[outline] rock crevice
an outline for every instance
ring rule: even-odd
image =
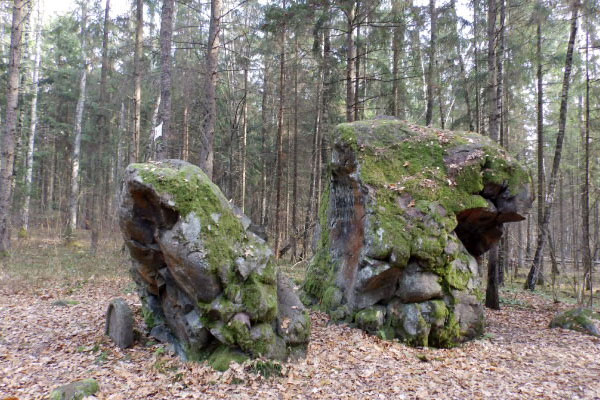
[[[277,274],[271,251],[264,240],[250,230],[249,219],[231,206],[219,190],[198,167],[178,160],[165,161],[130,165],[126,170],[119,213],[120,227],[132,258],[132,274],[142,300],[144,318],[151,335],[160,340],[172,343],[179,354],[186,359],[208,359],[218,366],[228,365],[229,360],[261,356],[282,360],[293,354],[300,354],[307,344],[310,330],[310,319],[307,311],[300,302],[291,284]]]
[[[387,338],[398,338],[415,345],[449,346],[480,334],[484,325],[482,308],[477,298],[482,296],[476,258],[484,253],[502,236],[502,224],[520,220],[530,201],[527,191],[528,173],[502,149],[487,138],[476,134],[444,131],[409,124],[398,120],[387,118],[339,125],[335,131],[329,182],[319,210],[320,237],[315,255],[309,266],[304,287],[308,300],[328,312],[335,319],[350,321],[367,330]]]

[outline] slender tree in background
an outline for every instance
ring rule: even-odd
[[[214,148],[215,127],[217,115],[217,107],[216,88],[218,76],[218,59],[220,43],[221,0],[211,0],[211,14],[206,59],[205,98],[204,102],[205,111],[201,144],[199,165],[211,179],[213,175],[214,161]]]
[[[343,8],[346,18],[346,101],[346,121],[350,122],[354,121],[354,111],[355,103],[354,86],[353,81],[355,74],[356,43],[355,42],[355,28],[356,10],[357,6],[356,1],[350,1],[345,4]]]
[[[405,51],[404,44],[404,38],[406,29],[406,25],[404,13],[404,2],[397,0],[392,1],[392,14],[394,25],[392,43],[392,97],[391,114],[401,119],[405,119],[406,99],[406,89],[404,84],[404,80],[400,78],[400,70],[402,62],[402,55]]]
[[[87,11],[86,2],[82,2],[82,9],[80,37],[81,55],[82,68],[79,86],[79,94],[75,113],[73,149],[71,163],[71,180],[69,202],[69,223],[67,229],[66,237],[68,241],[73,240],[77,224],[77,214],[79,195],[79,184],[80,162],[82,128],[83,114],[86,98],[86,87],[89,64],[86,55],[86,31]]]
[[[543,4],[541,1],[537,3],[538,10],[535,14],[537,22],[536,27],[536,57],[537,97],[537,219],[538,227],[543,226],[544,191],[544,180],[544,134],[543,81],[543,67],[542,44],[542,21],[543,15],[542,10]],[[542,253],[540,264],[543,265],[543,255]]]
[[[19,95],[19,80],[21,57],[22,34],[24,27],[26,0],[15,0],[13,6],[10,49],[8,71],[8,82],[6,94],[6,114],[2,139],[0,177],[0,255],[10,250],[11,209],[13,194],[12,185],[15,154],[15,140],[17,120],[17,114]]]
[[[542,224],[539,228],[535,256],[525,284],[525,288],[533,291],[537,283],[541,267],[541,260],[544,247],[548,234],[548,229],[553,203],[556,185],[558,178],[566,126],[569,88],[573,57],[573,52],[577,29],[578,12],[580,5],[579,0],[576,0],[573,5],[570,34],[567,50],[561,94],[561,99],[558,130],[553,164],[546,196],[545,197],[543,219]]]
[[[277,126],[276,149],[277,155],[276,178],[276,195],[275,230],[275,243],[274,247],[275,253],[275,257],[279,258],[280,253],[281,237],[282,206],[281,203],[283,181],[283,130],[284,122],[283,118],[285,95],[285,58],[286,28],[285,17],[280,22],[280,49],[279,72],[279,102],[277,116]],[[283,10],[286,11],[286,0],[283,0]]]
[[[27,150],[26,163],[25,190],[25,198],[22,211],[22,230],[26,232],[29,230],[29,221],[31,194],[33,175],[33,158],[34,154],[38,120],[37,115],[38,92],[39,84],[39,75],[41,60],[41,33],[42,25],[40,5],[38,1],[36,5],[37,14],[35,28],[35,51],[32,78],[32,90],[31,111],[30,130]]]
[[[158,122],[162,125],[162,140],[158,143],[157,156],[160,159],[171,157],[175,154],[174,147],[174,141],[171,130],[171,97],[172,83],[171,72],[172,68],[171,51],[171,46],[173,26],[174,0],[163,0],[163,4],[161,16],[160,41],[161,66],[160,93],[160,105]]]
[[[584,281],[586,289],[590,291],[589,305],[592,306],[593,298],[592,261],[590,247],[590,228],[589,230],[590,218],[589,196],[590,188],[590,108],[589,104],[590,100],[589,54],[589,23],[587,24],[585,55],[585,121],[583,138],[584,160],[584,165],[581,196],[582,237],[582,258],[585,277]]]
[[[129,162],[138,162],[140,155],[141,121],[141,104],[142,100],[141,95],[142,65],[143,43],[143,27],[144,23],[143,16],[143,0],[136,0],[136,23],[135,38],[134,61],[134,100],[133,131]]]
[[[434,76],[436,52],[437,32],[437,20],[435,0],[430,0],[429,4],[430,18],[431,23],[430,26],[429,62],[427,77],[427,87],[426,110],[425,124],[428,126],[431,125],[433,117],[434,97]]]
[[[103,189],[102,181],[105,174],[105,164],[103,158],[104,150],[108,142],[110,133],[109,124],[109,112],[107,108],[109,102],[107,86],[108,86],[108,71],[109,67],[108,52],[109,26],[110,0],[106,0],[105,4],[102,47],[101,75],[100,80],[100,108],[97,117],[97,124],[99,137],[98,144],[98,151],[94,153],[94,161],[95,167],[93,172],[96,184],[93,189],[91,232],[91,241],[90,250],[92,254],[96,254],[100,234],[101,220],[100,216],[101,200]]]
[[[487,29],[488,49],[487,64],[488,68],[487,96],[488,118],[488,134],[491,139],[497,142],[499,138],[498,129],[497,81],[496,60],[496,18],[497,6],[495,0],[488,0],[488,25]],[[487,275],[487,284],[485,304],[487,308],[496,309],[500,309],[499,301],[498,282],[498,248],[495,246],[489,250]]]

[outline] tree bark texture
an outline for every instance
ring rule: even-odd
[[[547,239],[549,223],[552,209],[556,185],[559,173],[567,117],[568,97],[572,65],[574,44],[576,38],[578,13],[580,4],[578,0],[573,5],[570,34],[567,51],[563,80],[562,85],[558,132],[552,169],[544,205],[543,221],[538,234],[536,251],[533,262],[526,281],[525,288],[533,291],[537,283],[541,267],[541,260],[545,243]]]
[[[24,25],[24,13],[27,0],[15,0],[13,6],[10,51],[9,55],[8,76],[6,95],[6,117],[4,123],[4,130],[2,138],[0,177],[0,253],[6,253],[10,248],[11,212],[11,206],[13,194],[12,185],[15,154],[15,142],[19,93],[19,77],[21,58],[21,44]]]
[[[172,69],[171,46],[173,27],[174,0],[163,0],[163,4],[161,16],[160,41],[161,57],[161,89],[159,115],[159,124],[162,124],[162,137],[158,144],[157,155],[159,159],[169,158],[175,156],[174,145],[174,141],[171,130],[171,96],[172,84],[171,73]]]
[[[139,160],[141,129],[141,82],[142,68],[141,61],[143,53],[143,0],[136,0],[136,27],[135,38],[134,61],[134,117],[132,141],[130,156],[130,162],[136,162]]]
[[[220,43],[221,2],[222,0],[211,0],[211,14],[206,61],[205,101],[205,112],[200,153],[200,166],[212,180],[214,164],[214,141],[217,112],[216,101],[216,88],[218,77],[218,59]]]
[[[429,4],[430,20],[431,18],[430,34],[429,63],[427,77],[427,96],[425,124],[428,126],[431,125],[433,117],[434,97],[434,81],[435,59],[437,35],[437,18],[435,6],[435,0],[430,0]]]

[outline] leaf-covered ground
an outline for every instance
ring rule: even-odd
[[[56,386],[91,376],[99,381],[102,390],[96,396],[100,399],[254,398],[266,399],[321,398],[344,399],[477,399],[482,398],[513,399],[600,399],[600,339],[573,332],[547,327],[553,313],[568,306],[532,294],[512,293],[503,310],[498,312],[487,311],[488,333],[485,338],[450,350],[414,349],[398,343],[386,342],[344,325],[328,325],[326,315],[313,312],[313,332],[306,360],[283,365],[282,376],[267,379],[243,366],[236,365],[225,373],[216,372],[204,364],[181,362],[166,351],[163,345],[141,340],[133,349],[119,350],[104,335],[104,313],[111,297],[123,297],[139,312],[139,303],[128,280],[97,278],[77,286],[37,289],[30,289],[20,286],[0,285],[0,399],[12,396],[22,399],[44,398]]]

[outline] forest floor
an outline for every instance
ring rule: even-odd
[[[120,350],[104,335],[105,312],[110,299],[123,296],[137,313],[137,323],[142,327],[139,301],[127,273],[126,257],[115,245],[91,257],[85,248],[61,246],[58,241],[38,239],[18,244],[13,256],[0,261],[0,398],[43,399],[57,386],[84,378],[94,378],[101,384],[97,399],[175,399],[179,398],[350,399],[600,399],[600,339],[572,331],[547,328],[553,313],[573,306],[565,302],[555,303],[550,296],[513,289],[501,291],[503,310],[487,311],[487,332],[484,337],[452,349],[411,348],[396,342],[386,342],[346,325],[329,325],[327,315],[312,312],[313,329],[306,359],[282,365],[280,376],[267,378],[256,372],[251,364],[235,365],[226,372],[217,372],[205,364],[181,362],[162,345],[143,338],[132,349]]]

